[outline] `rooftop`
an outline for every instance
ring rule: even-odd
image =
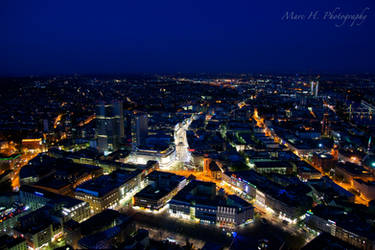
[[[171,203],[178,202],[183,202],[193,204],[199,206],[199,205],[214,206],[229,206],[239,208],[248,207],[252,205],[239,197],[234,195],[225,196],[217,195],[216,192],[216,184],[211,182],[205,182],[196,180],[192,180],[189,184],[182,189],[171,201]]]
[[[124,170],[117,170],[108,175],[104,175],[92,180],[86,182],[78,186],[75,190],[75,192],[80,192],[96,196],[97,197],[101,197],[105,195],[115,189],[123,185],[130,180],[140,173],[141,170],[130,171]]]

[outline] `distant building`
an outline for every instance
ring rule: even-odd
[[[135,223],[128,217],[114,210],[107,209],[78,224],[74,219],[67,222],[63,225],[66,243],[72,245],[76,249],[91,249],[116,248],[112,244],[120,243],[116,241],[123,242],[125,237],[132,235],[135,231]]]
[[[242,199],[234,195],[225,196],[223,192],[219,195],[216,194],[216,183],[206,182],[193,180],[172,199],[169,203],[169,213],[171,216],[194,221],[204,224],[215,224],[219,226],[230,227],[235,227],[244,223],[253,218],[253,206]]]
[[[297,218],[304,214],[304,210],[312,205],[312,199],[306,195],[305,190],[298,188],[298,186],[294,186],[290,189],[286,190],[288,188],[272,182],[265,177],[252,170],[248,171],[234,172],[227,172],[223,173],[223,181],[242,190],[242,195],[250,199],[255,198],[256,204],[262,207],[269,208],[270,210],[281,218],[291,222],[296,222]]]
[[[133,164],[145,164],[149,161],[158,161],[160,168],[166,168],[170,166],[175,162],[176,158],[176,148],[173,144],[165,145],[160,144],[158,145],[147,145],[141,146],[134,151],[126,158],[125,162]]]
[[[335,171],[336,175],[340,176],[341,175],[343,177],[344,181],[349,183],[354,186],[353,180],[356,179],[360,179],[364,181],[371,181],[375,180],[375,178],[371,172],[369,171],[364,167],[353,163],[347,162],[345,163],[338,163],[335,168]]]
[[[32,151],[33,150],[35,150],[41,148],[42,144],[42,138],[36,138],[34,139],[22,139],[22,147]]]
[[[120,200],[124,199],[128,193],[134,192],[134,189],[141,187],[145,178],[145,170],[143,171],[138,169],[134,171],[117,170],[108,175],[104,175],[100,177],[86,182],[79,186],[75,190],[75,198],[86,201],[90,204],[91,212],[94,213],[99,213],[105,209],[109,209],[114,208],[120,204]]]
[[[25,184],[32,185],[41,189],[61,195],[70,195],[73,189],[77,186],[84,182],[101,175],[103,171],[100,167],[91,165],[74,163],[70,160],[65,158],[63,159],[57,159],[42,155],[35,158],[27,165],[20,170],[20,180],[21,184]]]
[[[312,194],[316,197],[320,197],[319,200],[323,200],[326,204],[333,202],[333,203],[342,202],[347,202],[354,203],[355,199],[355,195],[338,185],[332,180],[329,177],[325,176],[321,177],[323,178],[317,179],[310,179],[307,184],[311,189],[312,190]]]
[[[101,102],[96,105],[96,131],[97,143],[99,152],[107,154],[107,153],[118,150],[121,140],[124,136],[124,125],[123,108],[121,102],[112,102],[111,104],[107,104],[103,102]]]
[[[18,237],[23,237],[26,241],[29,248],[36,249],[40,249],[49,245],[53,241],[58,238],[62,236],[63,230],[61,223],[53,220],[49,209],[45,207],[39,209],[20,218],[18,225],[14,229],[14,234]]]
[[[91,216],[89,203],[71,197],[58,195],[41,189],[30,186],[25,185],[20,188],[20,198],[21,202],[28,206],[32,210],[36,210],[43,207],[47,207],[50,208],[56,218],[60,218],[64,222],[73,219],[79,222],[84,220]]]
[[[328,121],[329,116],[328,113],[324,113],[322,123],[322,130],[321,134],[326,137],[330,135],[330,127],[329,120]]]
[[[19,196],[17,195],[9,194],[5,194],[0,196],[0,205],[1,209],[0,218],[0,232],[4,232],[9,233],[12,229],[17,223],[18,218],[23,216],[32,211],[24,204],[19,202]],[[1,239],[0,241],[0,246],[1,244]],[[1,246],[0,249],[2,249]]]
[[[147,178],[150,184],[145,188],[136,194],[133,198],[133,206],[150,209],[151,210],[158,210],[164,207],[169,200],[179,191],[186,185],[186,178],[182,176],[177,175],[170,173],[155,171],[154,170]]]
[[[137,114],[134,114],[134,116],[131,122],[131,131],[132,141],[133,151],[137,147],[146,143],[146,139],[148,134],[148,119],[147,114],[141,113]]]
[[[3,235],[1,236],[0,237],[0,249],[15,250],[25,250],[29,249],[27,247],[26,240],[20,237],[16,238],[7,235]]]
[[[313,208],[306,213],[305,221],[308,226],[314,229],[319,231],[328,233],[331,235],[360,249],[374,249],[374,235],[371,231],[369,224],[362,220],[355,214],[349,213],[344,209],[336,207],[328,206],[318,206]]]
[[[306,250],[327,249],[353,249],[353,246],[339,239],[334,237],[329,233],[323,232],[303,247],[302,250]]]
[[[297,175],[301,180],[320,179],[322,175],[321,174],[321,173],[309,164],[307,162],[300,160],[302,161],[295,161],[294,164],[296,165],[297,169]]]
[[[259,173],[264,174],[270,174],[274,173],[281,174],[291,174],[295,172],[293,166],[287,161],[267,160],[265,161],[258,161],[254,163],[254,170]]]
[[[331,154],[327,153],[314,153],[312,157],[312,164],[316,167],[317,167],[323,171],[326,172],[331,171],[329,170],[334,169],[336,162],[337,162]]]
[[[318,96],[319,88],[319,81],[311,81],[310,85],[311,87],[311,88],[310,92],[312,96],[316,97]]]
[[[375,181],[364,181],[361,179],[353,179],[353,185],[355,189],[356,190],[362,194],[369,200],[374,200],[375,198]]]
[[[207,175],[212,177],[215,179],[220,180],[222,176],[222,167],[220,162],[213,160],[209,158],[205,158],[204,161],[203,172],[204,170],[205,175]]]

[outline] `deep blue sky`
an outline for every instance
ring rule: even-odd
[[[262,0],[214,0],[174,0],[168,1],[146,0],[118,1],[48,0],[44,1],[32,0],[0,0],[0,75],[116,73],[159,72],[281,72],[375,73],[375,0],[347,0],[343,1],[331,0],[282,0],[278,1]],[[344,14],[361,13],[364,8],[368,6],[367,18],[361,25],[336,27],[339,21],[323,20],[324,12],[333,11],[336,6],[342,9],[338,12]],[[307,15],[312,11],[319,11],[319,20],[292,21],[281,19],[287,11]]]

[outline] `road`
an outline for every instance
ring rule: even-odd
[[[28,152],[26,151],[20,156],[19,161],[18,163],[14,165],[13,171],[11,179],[12,184],[12,188],[15,190],[18,190],[20,186],[19,173],[22,167],[28,164],[28,162],[34,158],[40,153],[39,151],[33,152]]]
[[[42,148],[31,150],[26,149],[28,148],[24,148],[20,150],[22,151],[22,152],[20,156],[14,159],[10,160],[9,165],[6,167],[13,171],[12,172],[10,176],[11,180],[11,184],[13,189],[16,190],[19,188],[20,184],[19,179],[19,175],[20,169],[24,166],[41,152],[42,152]],[[1,149],[0,153],[9,156],[13,154],[17,154],[19,152],[16,147],[16,143],[11,142]]]
[[[321,174],[326,176],[330,178],[338,185],[344,189],[350,192],[353,187],[349,184],[341,182],[339,182],[333,179],[325,173],[322,170],[322,169],[316,166],[309,161],[308,161],[304,158],[297,152],[293,150],[291,150],[292,152],[298,156],[301,160],[306,162],[320,172]],[[258,113],[255,109],[253,118],[256,120],[258,126],[265,129],[265,134],[270,137],[276,141],[280,141],[282,140],[265,125],[263,118],[258,117]],[[355,200],[354,202],[358,204],[362,204],[368,206],[369,200],[365,197],[362,195],[353,194],[355,195]],[[289,148],[287,143],[286,146]]]
[[[132,213],[135,217],[138,224],[149,229],[156,240],[163,240],[171,234],[171,237],[179,243],[184,245],[187,237],[197,240],[194,244],[201,244],[200,240],[205,240],[210,238],[221,239],[223,235],[215,235],[205,235],[206,232],[217,233],[223,234],[222,228],[214,227],[210,226],[210,230],[207,230],[206,226],[180,220],[175,218],[169,217],[166,211],[160,214],[145,213],[141,211],[135,212],[133,209]],[[282,232],[289,237],[298,237],[301,242],[305,243],[305,240],[309,241],[314,237],[299,227],[295,224],[288,224],[287,226],[283,220],[277,217],[271,212],[255,203],[254,200],[249,200],[241,195],[243,193],[236,187],[232,186],[221,180],[217,180],[206,173],[192,170],[184,170],[177,168],[176,169],[160,170],[187,177],[193,175],[198,180],[216,183],[218,189],[223,188],[227,194],[236,194],[254,205],[257,218],[253,224],[240,227],[239,230],[242,232],[248,232],[248,228],[253,228],[255,223],[257,228],[263,228],[260,225],[266,224],[274,229],[272,230]],[[175,141],[176,145],[180,144],[184,145],[180,149],[186,151],[181,154],[188,152],[188,145],[186,137],[186,131],[190,123],[190,121],[176,125],[175,132]],[[229,236],[228,240],[224,237],[223,240],[222,244],[229,244],[229,241],[233,243]],[[259,125],[263,125],[263,120],[257,118]],[[122,207],[121,211],[127,210],[128,208]],[[282,240],[278,240],[278,244],[283,244]],[[195,230],[189,230],[192,226]],[[170,225],[178,225],[177,229],[176,227]],[[159,230],[160,226],[164,231]],[[200,232],[202,228],[205,229],[201,232]],[[273,238],[270,234],[269,238]],[[224,231],[224,236],[227,235]]]
[[[250,203],[255,207],[255,212],[261,215],[262,218],[267,220],[270,223],[288,232],[292,235],[298,234],[303,235],[303,237],[309,241],[314,237],[311,234],[307,233],[300,228],[295,224],[284,225],[283,220],[276,216],[268,210],[254,202],[254,200],[249,200],[241,195],[243,193],[236,187],[232,186],[221,180],[218,180],[203,172],[189,170],[173,169],[163,170],[164,171],[172,173],[183,176],[188,177],[192,175],[198,180],[209,182],[214,182],[219,190],[221,187],[228,194],[234,194],[241,197]],[[263,119],[259,118],[258,114],[256,109],[255,111],[254,118],[257,122],[258,125],[264,127],[264,123]],[[268,136],[271,136],[270,132],[265,134]],[[178,141],[178,139],[176,136],[175,140]]]

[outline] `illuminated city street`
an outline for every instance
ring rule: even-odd
[[[375,106],[375,24],[373,0],[353,1],[282,1],[164,1],[22,1],[2,0],[1,8],[0,77],[0,249],[21,250],[121,249],[134,250],[279,250],[358,249],[375,250]]]

